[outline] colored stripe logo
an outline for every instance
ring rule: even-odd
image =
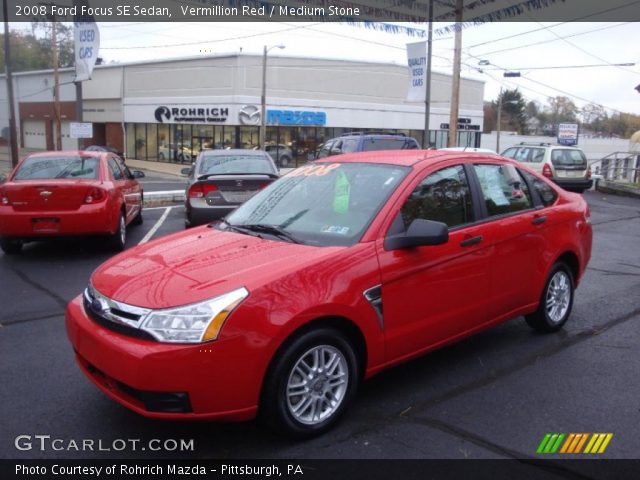
[[[537,454],[600,454],[604,453],[613,436],[613,433],[547,433],[542,440],[537,449]]]

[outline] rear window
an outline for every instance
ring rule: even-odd
[[[198,174],[200,175],[209,174],[231,174],[238,173],[247,174],[251,173],[262,174],[271,174],[275,173],[274,169],[271,162],[267,157],[252,155],[204,155],[201,161]]]
[[[65,178],[78,179],[98,179],[98,173],[99,159],[95,157],[83,156],[60,156],[58,157],[32,157],[25,159],[19,168],[14,178],[15,180],[46,179],[61,179]]]
[[[552,151],[551,156],[551,160],[554,166],[586,166],[587,161],[585,155],[581,150],[561,149],[557,149]]]
[[[412,139],[406,138],[365,138],[363,142],[362,151],[369,151],[392,150],[411,149],[418,149],[416,142]]]

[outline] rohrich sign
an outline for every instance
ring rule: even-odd
[[[160,106],[155,109],[154,116],[158,123],[225,123],[229,115],[229,107],[215,107],[213,106],[201,107],[189,105],[187,106]]]

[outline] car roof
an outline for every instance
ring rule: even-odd
[[[509,160],[495,154],[454,151],[430,150],[380,150],[378,151],[373,151],[344,154],[337,156],[331,156],[316,160],[312,163],[364,163],[387,164],[405,166],[413,166],[421,162],[438,163],[446,160],[460,158],[489,158],[509,161]]]
[[[107,153],[112,153],[114,152],[98,151],[76,150],[64,150],[62,151],[50,151],[36,152],[28,154],[27,157],[31,158],[33,157],[66,156],[80,156],[80,155],[88,157],[100,157]]]
[[[242,149],[207,149],[200,152],[204,156],[221,156],[236,155],[264,157],[266,153],[260,150]]]

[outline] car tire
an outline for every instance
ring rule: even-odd
[[[552,268],[548,276],[544,289],[540,298],[540,303],[538,309],[532,314],[524,316],[526,321],[530,327],[537,331],[546,333],[555,332],[562,328],[570,316],[573,304],[575,289],[573,275],[570,268],[564,262],[557,262]]]
[[[289,166],[291,162],[291,158],[287,156],[282,156],[280,159],[280,166],[283,167],[287,167]]]
[[[109,245],[113,250],[119,252],[125,250],[126,238],[126,220],[124,212],[121,211],[118,222],[118,226],[116,232],[108,237]]]
[[[142,206],[141,206],[139,211],[135,218],[133,219],[132,224],[135,225],[142,225],[144,221],[143,216],[143,210]]]
[[[10,255],[19,254],[21,251],[23,246],[23,242],[19,240],[14,239],[7,237],[2,237],[0,240],[0,248],[6,255]]]
[[[359,366],[353,346],[339,331],[331,328],[317,328],[300,334],[285,343],[272,362],[266,375],[261,399],[260,416],[268,426],[279,432],[295,438],[307,438],[319,435],[334,426],[348,407],[355,395],[359,381]]]

